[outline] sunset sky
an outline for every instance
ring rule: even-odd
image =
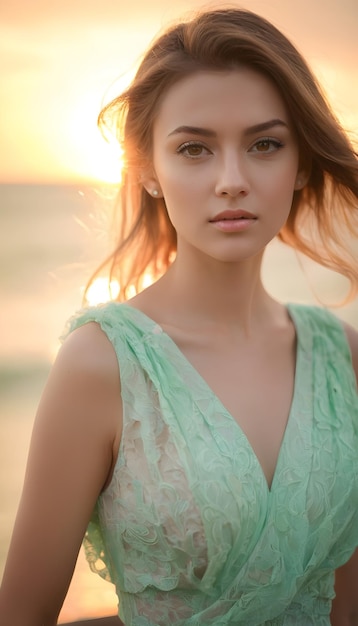
[[[0,183],[24,183],[71,182],[88,179],[113,180],[117,157],[102,139],[96,127],[96,119],[103,99],[121,89],[121,76],[134,68],[137,60],[157,31],[188,10],[219,5],[198,0],[51,0],[11,0],[0,7],[0,104],[1,108],[0,125],[1,151]],[[320,78],[336,111],[346,127],[358,134],[358,93],[357,76],[358,54],[358,0],[243,0],[231,3],[258,12],[272,21],[298,46]]]

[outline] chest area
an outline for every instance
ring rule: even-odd
[[[216,399],[219,405],[234,420],[245,436],[252,451],[258,460],[269,487],[272,482],[280,450],[292,409],[296,379],[299,374],[297,370],[297,352],[295,332],[291,327],[283,331],[246,341],[236,341],[230,336],[202,338],[195,342],[177,339],[177,345],[202,390]]]
[[[166,554],[176,549],[182,558],[183,568],[176,576],[187,584],[197,584],[208,576],[220,576],[231,561],[231,556],[235,550],[238,571],[250,558],[250,567],[259,584],[265,583],[262,554],[266,560],[268,545],[272,548],[272,561],[264,561],[268,574],[276,570],[278,554],[302,555],[301,569],[311,568],[316,559],[322,563],[335,545],[334,559],[357,541],[358,481],[357,437],[348,427],[351,422],[347,405],[344,436],[337,438],[337,425],[344,421],[341,404],[332,408],[329,389],[315,388],[308,394],[308,383],[312,378],[307,361],[303,378],[306,392],[295,404],[275,472],[275,480],[271,492],[267,489],[250,445],[235,424],[236,420],[221,411],[216,401],[205,406],[198,402],[198,394],[183,394],[187,399],[184,404],[178,396],[165,415],[160,413],[160,406],[148,408],[142,428],[135,402],[128,412],[135,412],[136,419],[129,421],[124,433],[122,454],[108,498],[108,507],[117,507],[104,517],[120,520],[129,564],[138,550],[157,563],[167,563]],[[327,406],[331,407],[330,420],[327,420]],[[319,403],[312,399],[319,392]],[[197,389],[205,389],[198,381]]]

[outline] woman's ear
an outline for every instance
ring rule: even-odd
[[[297,174],[295,182],[294,189],[296,191],[303,189],[309,180],[310,172],[306,170],[299,170]]]
[[[156,176],[154,172],[152,166],[147,168],[143,168],[140,175],[139,180],[142,185],[151,196],[155,198],[159,198],[163,197],[163,194]]]
[[[308,182],[311,174],[312,168],[312,159],[311,155],[303,152],[300,156],[294,189],[296,191],[300,190],[304,188]]]

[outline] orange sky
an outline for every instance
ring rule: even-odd
[[[135,61],[158,30],[183,12],[203,6],[219,6],[199,0],[58,0],[11,0],[0,7],[0,104],[1,108],[0,125],[1,151],[0,182],[68,182],[90,178],[111,179],[116,164],[111,151],[101,137],[96,127],[96,120],[103,98],[113,82],[134,66]],[[357,76],[358,54],[358,0],[243,0],[232,3],[258,12],[271,20],[292,39],[304,54],[321,79],[336,110],[346,126],[358,134],[358,95]]]

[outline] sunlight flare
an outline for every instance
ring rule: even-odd
[[[115,299],[118,297],[120,290],[120,286],[117,280],[113,280],[109,282],[107,278],[103,277],[97,277],[93,282],[89,288],[86,295],[86,300],[89,306],[95,306]]]

